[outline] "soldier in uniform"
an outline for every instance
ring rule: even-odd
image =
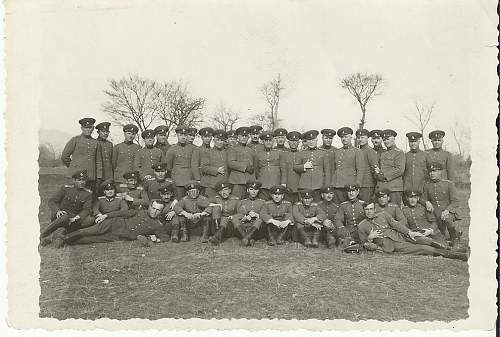
[[[459,227],[455,222],[456,221],[462,219],[459,210],[459,201],[454,183],[452,181],[440,178],[444,168],[441,163],[431,163],[429,167],[430,180],[431,181],[425,184],[422,196],[423,201],[425,201],[426,209],[434,214],[437,222],[437,226],[444,237],[447,230],[448,232],[451,244],[455,246],[458,244],[462,232]]]
[[[377,189],[388,189],[390,192],[390,201],[400,207],[402,202],[403,182],[403,176],[405,169],[405,153],[395,145],[395,137],[397,134],[394,130],[388,129],[383,131],[383,140],[387,150],[381,154],[380,161],[380,168],[375,168],[375,175],[377,179]]]
[[[201,159],[201,185],[205,187],[205,195],[210,198],[217,195],[215,188],[215,186],[218,182],[227,181],[228,176],[227,163],[227,152],[224,146],[224,141],[227,139],[225,130],[215,130],[213,135],[214,147],[208,151],[202,152]]]
[[[328,185],[330,181],[330,163],[326,152],[317,148],[317,142],[318,130],[311,130],[304,133],[302,137],[307,143],[307,148],[301,151],[298,155],[294,163],[294,171],[300,174],[298,190],[311,189],[315,200],[319,200],[319,190],[324,186]]]
[[[404,254],[420,255],[439,256],[467,261],[467,254],[445,249],[438,243],[428,238],[426,238],[420,233],[409,229],[392,218],[385,212],[376,213],[374,203],[368,203],[364,205],[364,210],[366,217],[358,226],[358,234],[361,244],[368,250],[380,250],[387,253],[391,253],[396,252]]]
[[[66,235],[61,235],[54,239],[54,243],[57,249],[66,245],[87,244],[96,243],[118,241],[131,241],[138,240],[143,246],[150,246],[153,242],[146,236],[153,235],[161,239],[168,237],[165,228],[159,220],[159,217],[164,207],[162,200],[152,200],[147,210],[128,210],[126,216],[107,219],[90,227],[81,229]]]
[[[406,159],[403,180],[403,184],[404,190],[417,190],[422,192],[427,177],[428,177],[427,167],[429,164],[428,153],[419,149],[419,145],[422,135],[417,132],[410,132],[406,134],[409,143],[410,151],[405,154]]]
[[[187,139],[187,144],[189,144],[193,146],[197,147],[197,146],[193,144],[196,137],[198,131],[197,128],[193,127],[189,127],[187,130],[187,134],[186,141]]]
[[[282,128],[277,128],[279,129],[274,130],[273,135],[275,139],[276,143],[275,149],[282,152],[287,151],[288,151],[288,147],[287,149],[285,145],[286,140],[286,136],[288,132],[286,129]]]
[[[352,141],[353,130],[348,127],[342,127],[337,132],[337,134],[341,139],[343,146],[335,151],[335,166],[332,170],[333,174],[331,182],[335,189],[336,200],[339,202],[343,202],[347,200],[344,188],[345,185],[351,185],[356,184],[360,186],[364,176],[363,167],[363,154],[360,149],[353,146]]]
[[[445,137],[445,132],[441,130],[435,130],[430,132],[428,136],[432,143],[432,149],[428,149],[427,152],[429,156],[429,162],[436,163],[436,162],[441,164],[443,168],[442,175],[442,179],[454,181],[455,175],[455,164],[451,153],[447,151],[442,149],[443,141],[444,135]]]
[[[96,186],[101,186],[102,182],[109,180],[113,180],[113,169],[112,160],[113,146],[112,142],[108,141],[107,139],[109,135],[109,128],[112,123],[106,122],[102,122],[96,125],[96,129],[98,134],[97,140],[98,144],[97,163],[97,182]]]
[[[285,199],[289,201],[293,204],[299,200],[298,191],[298,186],[300,178],[300,174],[294,170],[294,163],[298,158],[299,152],[298,148],[301,137],[300,133],[296,131],[291,131],[286,136],[289,146],[289,151],[283,152],[282,156],[285,163],[286,169],[286,181],[287,193]]]
[[[363,154],[361,164],[362,162],[362,171],[363,173],[360,185],[360,191],[359,198],[364,201],[369,203],[372,199],[374,190],[376,182],[374,176],[375,169],[379,164],[379,159],[376,151],[368,145],[368,141],[370,133],[367,129],[360,129],[356,131],[356,135],[361,153]]]
[[[297,231],[302,242],[306,247],[319,248],[319,239],[323,224],[326,219],[326,215],[323,210],[319,207],[317,203],[313,202],[312,190],[304,190],[300,192],[301,201],[300,201],[293,205],[292,212],[296,231]]]
[[[154,177],[148,180],[143,182],[143,187],[147,194],[149,199],[160,199],[159,189],[166,186],[171,185],[174,183],[171,179],[166,177],[167,173],[166,164],[164,163],[153,164],[151,168],[152,168]]]
[[[120,183],[125,183],[123,176],[126,172],[134,171],[134,167],[135,157],[138,151],[141,147],[133,142],[136,136],[138,131],[138,127],[132,124],[128,124],[123,127],[124,137],[124,141],[114,146],[113,151],[112,157],[112,161],[114,173],[114,181]]]
[[[166,230],[167,234],[164,241],[169,241],[171,238],[173,242],[178,242],[178,237],[179,221],[174,209],[175,204],[178,202],[174,197],[174,188],[173,183],[159,188],[158,193],[159,191],[160,199],[164,204],[164,207],[161,214],[159,218]]]
[[[272,200],[266,202],[262,208],[260,216],[263,222],[267,224],[268,245],[272,246],[276,245],[282,245],[284,242],[284,237],[289,227],[293,225],[292,204],[284,199],[284,196],[286,188],[278,185],[271,188],[271,192]]]
[[[156,141],[154,146],[162,151],[163,156],[162,157],[165,161],[166,159],[166,154],[169,148],[170,148],[170,144],[168,142],[168,127],[164,125],[160,125],[155,128],[154,131],[156,137]]]
[[[383,142],[382,135],[383,134],[382,130],[376,129],[371,131],[370,132],[370,136],[374,151],[376,152],[378,157],[378,161],[380,161],[380,157],[381,155],[385,150],[383,146]]]
[[[233,186],[233,195],[241,199],[245,198],[246,190],[246,183],[251,180],[255,179],[254,169],[255,165],[255,151],[247,146],[249,130],[249,127],[241,127],[236,130],[238,137],[238,145],[235,146],[228,149],[227,158],[228,156],[228,167],[230,170],[229,177],[229,181]]]
[[[257,197],[261,186],[260,182],[254,181],[249,181],[247,184],[247,190],[248,198],[241,200],[238,206],[237,213],[232,218],[232,223],[234,227],[240,235],[242,239],[241,244],[243,246],[251,246],[255,243],[254,237],[254,233],[260,229],[262,224],[262,220],[260,216],[261,211],[265,203],[265,201]]]
[[[41,233],[41,244],[44,245],[51,242],[45,240],[50,234],[59,228],[64,228],[68,230],[78,228],[83,220],[90,214],[92,203],[92,191],[86,188],[87,178],[87,174],[85,170],[76,172],[72,175],[73,181],[73,185],[64,185],[48,200],[48,205],[52,213],[51,218],[51,222]]]
[[[230,130],[228,131],[227,132],[227,142],[226,149],[228,149],[237,145],[238,142],[237,137],[236,130]]]
[[[179,218],[180,230],[181,236],[180,241],[185,242],[189,240],[189,235],[191,235],[196,227],[201,225],[202,229],[202,235],[200,239],[201,243],[207,243],[210,227],[210,222],[211,209],[209,200],[200,194],[200,186],[198,182],[194,181],[191,181],[186,184],[185,189],[187,195],[180,199],[174,207],[174,209]]]
[[[284,152],[280,151],[275,148],[273,150],[273,133],[266,131],[261,133],[260,138],[263,142],[263,150],[257,150],[256,152],[255,169],[254,167],[256,179],[261,183],[260,198],[266,201],[271,200],[270,191],[271,187],[279,184],[286,185],[286,162],[284,156]]]
[[[102,190],[104,195],[99,197],[97,201],[94,205],[92,210],[92,214],[83,219],[81,227],[89,227],[95,224],[99,223],[108,218],[121,217],[126,215],[128,210],[127,202],[120,197],[116,196],[116,188],[114,183],[110,181],[106,181],[101,184],[100,189]]]
[[[206,127],[199,130],[199,134],[202,139],[202,144],[200,147],[196,147],[193,152],[191,165],[193,173],[194,180],[198,181],[200,184],[202,189],[201,193],[205,195],[205,190],[207,187],[206,182],[201,180],[201,157],[206,153],[208,153],[211,149],[211,144],[213,136],[214,131],[211,127]]]
[[[325,151],[327,154],[330,164],[331,171],[334,167],[335,163],[335,153],[337,149],[336,147],[332,146],[333,139],[337,132],[331,129],[323,129],[321,130],[322,138],[322,145],[320,149]],[[332,177],[332,172],[331,175]]]
[[[262,127],[258,125],[252,125],[254,126],[250,126],[250,142],[248,143],[248,147],[253,148],[256,152],[262,150],[263,150],[264,147],[262,143],[260,143],[260,135],[262,131]]]
[[[385,212],[390,215],[390,216],[401,224],[407,226],[407,220],[402,211],[399,205],[394,204],[389,202],[389,197],[390,191],[387,189],[380,189],[375,192],[375,210],[378,214],[378,212]]]
[[[335,216],[334,227],[335,225],[335,236],[339,245],[344,249],[353,243],[359,241],[357,234],[357,225],[365,218],[363,207],[364,202],[358,199],[359,191],[359,185],[354,184],[352,185],[347,185],[344,187],[347,192],[348,200],[341,203]]]
[[[135,171],[130,171],[123,174],[123,178],[125,179],[126,183],[120,183],[117,188],[117,196],[121,198],[126,201],[129,209],[144,209],[148,207],[150,201],[148,195],[142,186],[138,185],[139,179],[139,172]]]
[[[334,224],[335,220],[335,216],[339,207],[339,205],[335,203],[334,199],[335,195],[333,186],[326,186],[321,189],[321,198],[322,200],[318,203],[318,207],[325,213],[325,220],[323,221],[324,235],[327,248],[334,248],[336,243],[335,232],[335,226]]]
[[[95,185],[97,177],[97,152],[98,144],[97,140],[92,137],[92,133],[94,128],[95,118],[84,118],[79,120],[82,132],[80,135],[73,137],[68,141],[63,150],[61,155],[61,159],[64,165],[69,168],[70,177],[75,173],[83,170],[87,170],[87,187],[94,191],[96,190]]]
[[[212,209],[212,215],[215,226],[215,233],[209,240],[210,244],[217,245],[221,243],[225,234],[231,231],[232,218],[237,212],[238,206],[240,199],[232,195],[231,194],[231,188],[228,182],[218,182],[215,188],[218,193],[218,195],[209,199]]]
[[[162,150],[154,146],[155,134],[153,130],[147,129],[141,133],[141,136],[144,140],[145,144],[144,148],[139,149],[135,156],[134,163],[134,170],[139,171],[140,176],[141,180],[149,180],[153,178],[153,166],[161,163],[165,161]]]
[[[191,166],[192,160],[192,155],[194,148],[194,146],[187,143],[187,137],[188,129],[185,125],[180,125],[175,129],[178,139],[178,143],[170,147],[167,153],[166,160],[168,172],[171,174],[171,177],[175,184],[175,194],[178,201],[183,198],[185,194],[185,185],[193,179]]]

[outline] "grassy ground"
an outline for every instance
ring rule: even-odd
[[[162,243],[150,248],[139,247],[135,242],[121,242],[68,247],[59,250],[49,247],[40,248],[41,259],[40,280],[40,317],[96,319],[106,317],[116,319],[143,318],[153,319],[166,318],[249,318],[381,320],[393,320],[406,319],[414,321],[437,320],[450,321],[467,317],[468,264],[464,262],[439,258],[368,253],[353,255],[325,249],[306,249],[294,242],[281,247],[269,247],[261,240],[252,248],[240,248],[236,239],[229,239],[216,248],[194,241],[178,244]],[[47,199],[65,179],[57,174],[40,175],[39,188],[41,197],[40,214],[41,227],[47,224],[49,215]],[[459,190],[465,213],[469,215],[467,203],[469,191]],[[468,215],[462,223],[467,238],[470,219]]]

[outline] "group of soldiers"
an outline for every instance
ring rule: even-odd
[[[228,132],[205,127],[201,129],[180,125],[176,127],[177,144],[171,145],[167,141],[169,130],[165,125],[141,132],[144,148],[134,142],[139,130],[132,124],[123,126],[124,142],[114,145],[108,141],[110,122],[96,124],[98,138],[92,138],[95,118],[84,118],[79,121],[83,133],[69,140],[62,153],[62,161],[70,170],[74,183],[65,185],[48,201],[53,215],[50,224],[41,231],[41,244],[67,245],[120,240],[136,240],[148,246],[161,241],[184,242],[198,232],[200,240],[217,245],[230,236],[239,236],[242,246],[252,246],[257,239],[266,238],[270,246],[280,245],[289,240],[299,241],[307,247],[317,248],[322,240],[329,249],[338,247],[348,252],[367,250],[438,256],[467,260],[467,249],[460,246],[461,231],[457,221],[461,219],[456,188],[452,181],[455,169],[451,154],[442,148],[445,131],[435,130],[428,135],[433,148],[423,152],[419,147],[422,134],[415,132],[406,133],[410,150],[406,154],[395,145],[396,132],[392,130],[353,130],[348,127],[321,130],[322,146],[318,146],[319,131],[312,130],[302,133],[281,128],[266,132],[260,126],[242,127]],[[341,139],[342,147],[338,148],[331,145],[335,135]],[[192,144],[198,134],[201,138],[202,146]]]

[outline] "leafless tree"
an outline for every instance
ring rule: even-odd
[[[282,92],[285,88],[282,85],[282,81],[279,73],[276,78],[274,78],[266,83],[261,87],[261,92],[266,101],[269,110],[265,112],[268,114],[268,118],[258,117],[264,120],[270,120],[270,129],[274,129],[278,126],[279,122],[278,115],[278,110],[281,96]]]
[[[226,106],[222,103],[219,103],[216,107],[214,112],[209,118],[213,127],[217,129],[223,129],[224,131],[228,131],[234,129],[235,125],[239,122],[241,118],[239,113]]]
[[[257,113],[251,116],[248,120],[250,124],[255,125],[260,125],[263,129],[268,130],[272,130],[274,129],[273,125],[273,120],[270,114],[265,112],[263,113]]]
[[[414,104],[415,110],[411,116],[406,116],[404,117],[417,127],[419,132],[422,134],[422,142],[425,149],[429,148],[428,147],[426,142],[425,131],[432,117],[433,112],[435,107],[435,102],[429,105],[423,103],[416,99],[414,99]]]
[[[381,93],[380,88],[383,82],[382,76],[378,74],[373,74],[361,73],[357,73],[349,74],[340,81],[341,87],[348,90],[348,91],[356,100],[360,106],[362,114],[359,125],[359,129],[363,129],[365,124],[366,114],[366,107],[370,100]]]
[[[467,154],[469,146],[471,134],[470,133],[470,128],[465,127],[458,122],[460,121],[456,121],[452,127],[452,134],[457,146],[458,153],[461,159],[466,159]]]

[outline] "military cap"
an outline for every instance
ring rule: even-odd
[[[234,130],[228,130],[226,134],[227,138],[235,138],[236,136],[236,131]]]
[[[383,138],[387,138],[392,136],[395,137],[397,136],[397,134],[394,130],[390,129],[387,129],[383,130]]]
[[[330,186],[332,185],[328,186],[325,186],[320,189],[320,192],[323,193],[333,193],[334,191],[334,186]]]
[[[308,189],[307,189],[300,191],[299,195],[300,193],[301,198],[313,198],[313,194],[312,190]]]
[[[175,130],[176,133],[179,133],[184,134],[189,132],[189,128],[185,125],[178,125]]]
[[[367,208],[369,206],[374,206],[374,202],[367,202],[363,204],[363,208]]]
[[[161,194],[166,194],[168,192],[173,193],[174,189],[173,185],[171,184],[167,184],[166,186],[162,186],[162,187],[158,189],[158,192]]]
[[[79,170],[72,174],[72,178],[77,179],[82,179],[86,180],[88,179],[87,170]]]
[[[259,137],[262,140],[272,140],[274,136],[274,134],[270,131],[265,131],[261,133]]]
[[[251,180],[246,183],[247,188],[258,189],[260,189],[262,185],[262,183],[258,181],[255,181]]]
[[[132,124],[128,124],[123,127],[123,132],[129,132],[136,133],[140,130],[139,129],[136,125]]]
[[[445,136],[445,132],[441,130],[433,130],[435,131],[431,131],[428,136],[430,138],[428,139],[436,140],[444,137]]]
[[[224,130],[218,129],[219,130],[214,130],[213,135],[213,137],[218,138],[223,140],[227,139],[227,134]]]
[[[159,164],[155,164],[151,166],[152,169],[157,172],[164,171],[168,170],[167,169],[166,163],[157,163]]]
[[[273,131],[274,136],[286,136],[288,132],[286,129],[282,128],[278,128]]]
[[[108,180],[106,181],[102,182],[100,186],[103,191],[106,190],[111,190],[116,188],[114,182]]]
[[[337,135],[340,137],[342,137],[349,134],[353,135],[353,130],[349,127],[342,127],[337,131]]]
[[[197,181],[191,180],[193,181],[189,181],[185,186],[186,191],[188,191],[192,189],[198,189],[199,191],[200,187],[200,185]]]
[[[378,138],[382,137],[383,132],[381,131],[383,130],[375,129],[373,130],[371,130],[369,136],[372,138]]]
[[[336,131],[335,130],[326,128],[321,130],[321,134],[328,137],[334,137],[336,135]]]
[[[319,133],[317,130],[311,130],[304,132],[302,135],[302,139],[307,140],[311,140],[317,137]]]
[[[412,189],[413,190],[407,190],[405,191],[405,195],[408,197],[417,197],[421,196],[422,193],[420,191]]]
[[[359,188],[361,187],[357,184],[346,184],[345,186],[345,190],[348,191],[352,191],[361,189]]]
[[[370,136],[370,131],[369,131],[366,129],[358,129],[355,133],[356,137],[366,136]]]
[[[154,130],[155,135],[165,135],[168,131],[168,127],[164,125],[159,125],[161,126],[157,126]]]
[[[408,132],[406,135],[406,136],[408,139],[408,141],[413,142],[419,140],[422,136],[422,134],[417,132]]]
[[[191,135],[196,135],[198,131],[197,128],[193,127],[189,127],[187,130],[187,133]]]
[[[213,136],[214,130],[210,127],[205,127],[199,130],[199,135],[203,137],[209,136]]]
[[[243,126],[236,129],[236,134],[239,135],[248,135],[250,130],[248,127]]]
[[[441,163],[437,162],[432,162],[434,163],[430,163],[428,169],[430,171],[443,170],[443,167]]]
[[[111,123],[107,122],[102,122],[98,124],[94,127],[98,130],[103,131],[109,131],[109,126],[110,128]]]
[[[128,180],[129,179],[138,179],[139,177],[139,172],[137,171],[129,171],[123,174],[123,178]]]
[[[93,127],[94,124],[96,120],[93,118],[83,118],[79,120],[79,124],[83,127],[88,128]]]
[[[292,131],[288,133],[286,137],[289,141],[297,141],[301,139],[301,134],[299,132],[295,131]]]
[[[390,192],[388,189],[384,188],[380,189],[379,189],[374,193],[377,198],[379,198],[383,196],[387,196],[391,193]]]
[[[219,181],[221,182],[216,183],[214,188],[217,192],[220,191],[225,188],[229,188],[232,186],[227,182],[223,181]]]
[[[263,126],[257,125],[253,125],[249,127],[250,131],[250,133],[255,134],[257,134],[261,132],[263,128],[261,127]]]
[[[287,190],[287,188],[283,186],[279,185],[275,185],[270,188],[270,193],[273,194],[285,194]]]
[[[154,138],[155,134],[154,130],[148,129],[146,130],[144,130],[141,134],[141,136],[143,139],[148,138]]]

